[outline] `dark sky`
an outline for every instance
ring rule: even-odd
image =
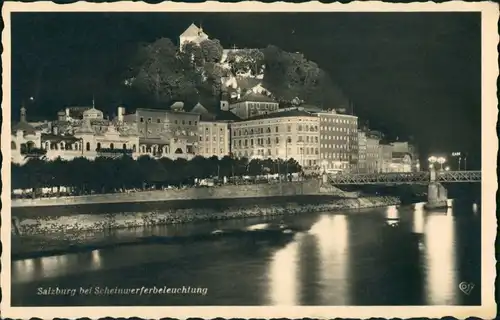
[[[169,37],[177,44],[179,35],[191,22],[202,23],[205,31],[210,37],[219,39],[225,47],[264,47],[271,43],[289,52],[299,51],[325,69],[354,104],[356,113],[361,117],[369,120],[370,126],[385,131],[391,136],[404,138],[413,135],[422,153],[461,151],[469,153],[471,162],[480,160],[481,124],[481,16],[477,13],[231,13],[12,13],[12,75],[13,113],[17,115],[21,100],[32,96],[36,99],[29,107],[28,117],[55,118],[55,112],[69,104],[89,105],[95,94],[97,107],[111,111],[119,102],[130,103],[122,92],[116,88],[129,59],[139,42],[150,42],[162,37]]]

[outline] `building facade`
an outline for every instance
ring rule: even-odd
[[[197,153],[198,143],[198,126],[200,118],[200,114],[183,111],[183,103],[175,103],[170,110],[148,109],[142,108],[136,109],[135,113],[124,115],[124,109],[119,109],[118,121],[123,121],[124,123],[135,124],[137,127],[139,138],[139,147],[138,152],[141,154],[149,154],[157,157],[184,158],[191,158]]]
[[[393,152],[402,153],[407,153],[411,159],[411,171],[420,171],[420,166],[419,155],[417,147],[411,143],[407,141],[395,141],[397,142],[392,142],[391,144],[393,148]]]
[[[246,119],[279,111],[279,103],[274,100],[266,95],[252,92],[248,93],[234,103],[229,104],[229,110],[233,113],[238,117],[242,119]]]
[[[361,130],[358,130],[358,163],[356,167],[356,172],[361,173],[366,173],[367,171],[367,137],[365,132]]]
[[[214,121],[200,121],[198,129],[199,140],[198,155],[208,158],[216,155],[219,159],[230,155],[230,131],[228,122],[218,121],[212,120]]]
[[[317,113],[319,123],[320,147],[320,162],[322,169],[328,172],[347,172],[351,171],[353,165],[356,165],[358,161],[358,134],[357,129],[358,123],[356,116],[350,115],[340,114],[333,110],[331,111],[322,111]]]
[[[379,170],[379,165],[380,167],[379,160],[379,138],[376,136],[369,134],[367,135],[366,136],[366,172],[369,173],[377,173]]]
[[[246,157],[250,159],[288,159],[293,158],[306,170],[317,168],[319,170],[319,124],[318,117],[307,112],[298,110],[276,112],[271,114],[259,116],[238,122],[232,123],[231,146],[233,154],[237,157]]]
[[[27,161],[30,156],[36,156],[40,155],[40,150],[42,145],[41,132],[27,122],[27,109],[22,105],[20,113],[20,121],[11,127],[11,162],[21,164]]]
[[[203,31],[202,27],[199,27],[194,24],[191,24],[179,37],[179,46],[181,51],[186,43],[191,43],[199,45],[202,42],[209,39],[208,35]]]
[[[378,172],[385,173],[391,172],[392,156],[392,146],[389,144],[379,144],[379,149],[378,147],[379,153]]]
[[[411,172],[412,170],[412,159],[410,154],[405,152],[397,152],[393,151],[392,154],[391,168],[391,172]]]

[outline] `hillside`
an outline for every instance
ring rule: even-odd
[[[298,101],[319,106],[323,108],[345,108],[348,104],[347,99],[330,79],[329,75],[315,63],[306,59],[303,54],[286,52],[275,46],[271,45],[263,49],[224,49],[217,39],[205,39],[199,43],[185,42],[182,47],[176,47],[170,39],[162,38],[154,42],[141,46],[135,55],[125,83],[129,88],[150,97],[156,105],[165,106],[173,101],[182,100],[188,108],[200,102],[211,111],[218,108],[220,98],[223,94],[231,99],[236,100],[250,91],[260,94],[271,96],[283,105],[287,105],[294,101]]]

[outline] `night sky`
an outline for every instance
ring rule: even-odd
[[[460,151],[469,153],[468,163],[476,167],[480,165],[481,125],[481,17],[478,13],[246,13],[16,13],[12,14],[12,84],[13,118],[17,117],[21,101],[33,95],[34,101],[27,106],[29,119],[55,118],[55,113],[67,105],[90,105],[95,94],[97,108],[113,111],[118,103],[139,104],[128,100],[119,84],[129,59],[140,42],[150,42],[162,37],[168,37],[177,44],[179,34],[193,22],[203,25],[204,30],[210,37],[219,39],[224,47],[261,48],[271,44],[291,52],[299,51],[327,71],[354,105],[354,112],[363,119],[369,120],[370,127],[385,131],[391,138],[413,136],[424,157],[430,153]]]

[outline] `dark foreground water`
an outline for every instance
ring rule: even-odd
[[[282,218],[287,224],[307,230],[296,234],[291,239],[279,238],[254,242],[247,239],[231,238],[178,245],[174,244],[143,245],[96,250],[91,252],[16,261],[12,262],[12,289],[11,302],[13,306],[73,306],[138,305],[479,305],[481,301],[481,243],[480,210],[472,203],[455,201],[448,211],[425,212],[421,204],[338,213],[307,214]],[[167,226],[136,230],[137,234],[176,235],[202,234],[221,228],[243,227],[269,221],[269,217],[257,219],[224,221],[177,226]],[[461,282],[473,283],[475,288],[467,295],[458,288]]]

